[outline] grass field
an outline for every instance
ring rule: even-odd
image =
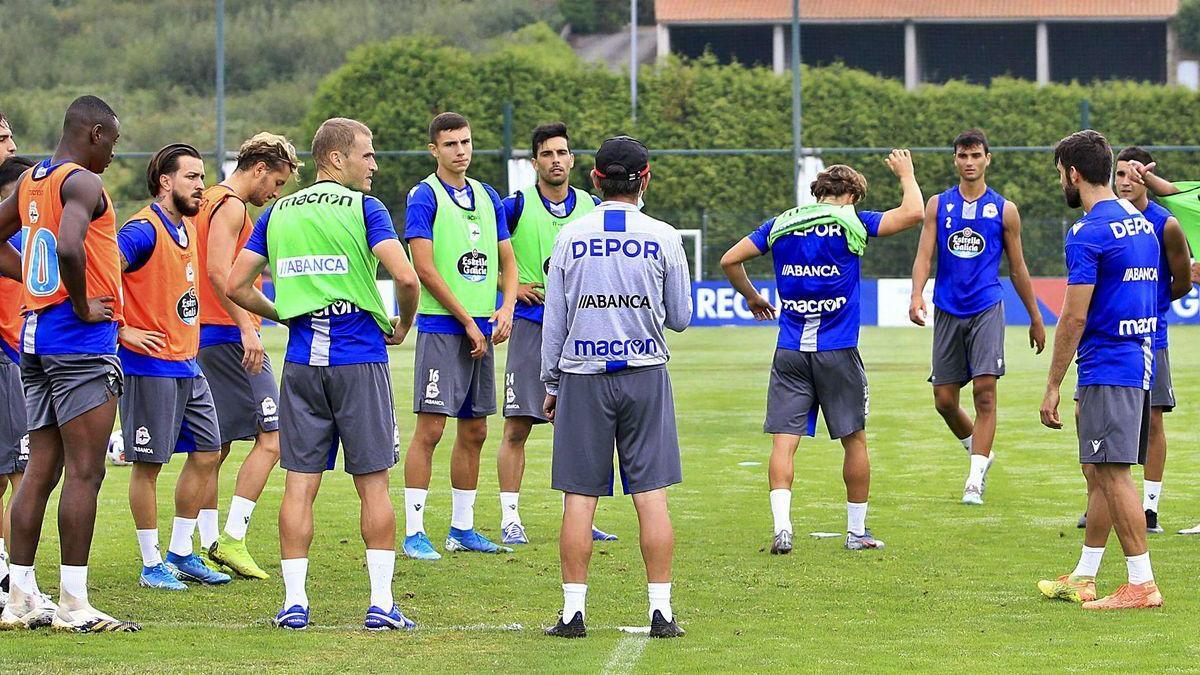
[[[931,332],[913,329],[864,329],[862,347],[873,395],[868,433],[874,469],[869,525],[888,546],[882,552],[847,552],[837,540],[811,540],[805,532],[845,528],[839,445],[822,436],[803,442],[797,460],[793,520],[798,534],[796,552],[784,558],[767,554],[772,529],[764,474],[769,439],[760,432],[775,331],[764,329],[697,329],[669,337],[686,481],[669,493],[677,538],[673,607],[688,633],[682,640],[656,642],[618,632],[616,626],[645,624],[645,588],[632,503],[624,498],[601,501],[597,522],[622,540],[596,547],[590,582],[587,640],[557,641],[540,635],[561,606],[556,540],[561,498],[549,489],[550,430],[538,429],[530,443],[521,513],[534,543],[509,556],[451,555],[436,563],[398,560],[395,584],[399,603],[421,626],[411,634],[370,634],[360,630],[368,589],[352,482],[342,472],[328,474],[317,507],[309,586],[315,628],[297,635],[268,627],[282,600],[275,526],[283,474],[274,475],[251,523],[250,546],[273,579],[172,594],[138,588],[140,561],[126,499],[127,469],[109,468],[91,563],[91,598],[101,609],[145,624],[136,635],[64,636],[48,632],[0,634],[0,669],[9,672],[259,671],[340,672],[525,670],[546,671],[884,670],[961,671],[1183,671],[1197,668],[1200,609],[1194,579],[1200,540],[1168,534],[1151,538],[1152,557],[1167,605],[1158,611],[1097,615],[1039,597],[1035,581],[1072,570],[1082,540],[1074,522],[1085,505],[1072,425],[1058,433],[1041,427],[1037,418],[1049,355],[1031,356],[1020,328],[1008,330],[1008,376],[1001,381],[998,455],[983,508],[958,504],[968,460],[933,409],[927,377]],[[1169,533],[1200,520],[1196,415],[1200,378],[1189,365],[1200,360],[1200,328],[1172,329],[1175,384],[1181,407],[1167,419],[1171,448],[1161,520]],[[499,512],[494,464],[500,424],[494,419],[485,449],[476,525],[497,538]],[[439,547],[450,516],[447,439],[439,453],[426,523]],[[412,342],[393,351],[393,374],[402,438],[411,433]],[[42,589],[57,594],[57,529],[50,522],[38,559]],[[1114,536],[1101,569],[1100,590],[1106,592],[1125,580],[1124,562]],[[160,494],[160,532],[165,546],[170,530],[169,496]],[[222,478],[221,521],[236,474],[232,468]],[[285,335],[276,328],[267,337],[277,364]],[[393,494],[403,535],[400,475],[395,475]],[[162,486],[172,486],[179,462],[166,469]]]

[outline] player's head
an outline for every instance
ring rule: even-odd
[[[112,108],[97,96],[85,95],[74,100],[67,109],[64,119],[62,135],[64,144],[77,154],[76,159],[87,169],[98,174],[103,172],[111,162],[114,154],[113,150],[120,136],[120,124]]]
[[[553,122],[537,126],[533,131],[531,147],[532,152],[531,159],[540,182],[556,187],[568,182],[570,172],[574,165],[574,156],[570,151],[567,127],[563,122]]]
[[[845,204],[856,204],[865,197],[867,190],[867,180],[861,173],[847,165],[836,164],[828,167],[819,173],[815,180],[810,183],[810,192],[820,203]]]
[[[454,112],[443,112],[434,117],[429,126],[429,151],[437,159],[439,168],[454,174],[463,175],[468,170],[472,156],[472,142],[469,121],[463,116]]]
[[[204,186],[204,164],[200,154],[191,144],[175,143],[166,146],[158,151],[151,159],[147,168],[147,187],[151,197],[159,201],[169,200],[176,212],[189,217],[198,214]]]
[[[331,118],[322,123],[314,136],[312,144],[312,155],[319,171],[325,173],[346,187],[364,192],[370,192],[374,172],[378,169],[373,146],[371,130],[363,123],[347,118]]]
[[[298,158],[294,145],[283,136],[267,132],[260,132],[244,142],[239,149],[236,159],[237,165],[236,172],[246,177],[250,183],[250,191],[246,201],[260,207],[277,197],[280,190],[292,176],[298,176],[298,170],[303,164]]]
[[[1113,160],[1111,147],[1103,135],[1093,130],[1083,130],[1074,133],[1060,140],[1054,147],[1054,160],[1060,175],[1060,181],[1066,202],[1070,208],[1080,208],[1082,204],[1080,186],[1085,183],[1094,186],[1108,186],[1111,179]]]
[[[16,190],[20,177],[31,167],[35,164],[33,160],[16,156],[12,156],[0,163],[0,201],[7,198]]]
[[[592,176],[593,184],[601,193],[605,200],[618,200],[636,203],[648,187],[650,179],[649,151],[638,139],[622,135],[606,139],[597,151]]]
[[[1147,190],[1146,186],[1133,180],[1133,170],[1130,165],[1130,161],[1136,161],[1148,166],[1155,161],[1149,152],[1139,146],[1128,146],[1117,154],[1115,169],[1115,188],[1120,197],[1135,202],[1139,202],[1146,197]]]
[[[3,112],[0,110],[0,162],[4,161],[16,153],[17,147],[11,128],[11,123]]]
[[[954,140],[953,145],[955,156],[955,167],[961,179],[970,182],[983,179],[991,160],[988,141],[984,131],[977,129],[970,129],[959,134]]]

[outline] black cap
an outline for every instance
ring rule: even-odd
[[[649,170],[649,151],[640,141],[628,136],[622,135],[606,139],[597,151],[595,158],[595,172],[598,177],[619,180],[635,181],[645,176]]]

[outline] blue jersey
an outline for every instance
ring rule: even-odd
[[[1146,208],[1142,213],[1153,226],[1160,245],[1160,255],[1158,269],[1158,293],[1157,297],[1158,317],[1158,323],[1154,338],[1154,346],[1155,350],[1168,348],[1168,333],[1167,314],[1171,305],[1171,277],[1165,244],[1164,234],[1167,220],[1172,216],[1171,212],[1151,199]]]
[[[999,266],[1003,245],[1003,216],[1005,199],[990,187],[975,201],[965,201],[957,185],[938,195],[936,238],[937,242],[937,267],[934,289],[934,305],[941,310],[960,317],[969,317],[980,313],[999,303],[1002,298],[1002,288],[999,278]]]
[[[315,366],[335,366],[362,363],[386,363],[388,359],[386,337],[371,314],[346,301],[339,301],[321,310],[293,318],[288,321],[289,337],[284,361]],[[385,206],[376,197],[364,196],[363,204],[367,244],[371,248],[386,240],[398,238],[390,215]],[[271,209],[269,207],[258,219],[245,248],[267,258],[267,230]]]
[[[1153,377],[1153,337],[1157,329],[1158,271],[1160,248],[1153,226],[1128,200],[1100,201],[1071,227],[1066,237],[1065,250],[1069,285],[1093,285],[1094,289],[1078,351],[1077,364],[1079,385],[1106,385],[1134,387],[1149,390]]]
[[[523,191],[518,191],[502,200],[505,222],[510,235],[515,232],[524,209],[524,195]],[[554,202],[548,199],[539,191],[539,197],[548,212],[560,218],[564,218],[568,216],[575,210],[576,197],[574,189],[568,189],[567,196],[563,202]],[[532,305],[518,300],[515,306],[514,316],[538,323],[543,323],[544,305]],[[596,206],[602,201],[592,194],[591,198]]]
[[[860,321],[860,257],[850,251],[840,225],[819,225],[811,229],[782,236],[769,246],[768,236],[775,221],[772,217],[748,236],[762,253],[772,252],[780,306],[778,348],[807,352],[825,351],[857,347]],[[864,210],[858,214],[870,237],[877,236],[883,213]]]
[[[437,202],[432,188],[424,182],[418,184],[408,193],[405,229],[405,241],[416,238],[433,239],[433,226],[437,210]],[[447,315],[435,315],[417,314],[416,325],[419,332],[450,334],[464,334],[465,330],[455,317]],[[498,242],[510,239],[505,210],[498,194],[490,185],[483,184],[495,213]],[[476,196],[468,182],[461,190],[442,182],[448,194],[462,208],[472,212],[477,207]],[[475,317],[476,325],[485,336],[491,335],[492,327],[489,317]]]

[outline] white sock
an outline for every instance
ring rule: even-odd
[[[10,588],[15,587],[19,589],[27,595],[35,595],[38,591],[33,566],[27,566],[12,564],[10,567]]]
[[[673,617],[670,601],[671,589],[671,582],[664,583],[648,583],[649,615],[651,620],[656,609],[661,612],[665,620],[671,621]]]
[[[579,583],[562,583],[564,599],[563,616],[562,621],[569,624],[573,619],[576,613],[583,614],[586,619],[585,607],[587,588],[587,584]]]
[[[308,566],[308,558],[281,559],[281,573],[285,587],[284,609],[297,605],[308,608],[309,604],[305,588]]]
[[[0,537],[0,580],[9,575],[9,570],[7,560],[8,560],[5,547],[5,540]]]
[[[394,604],[392,589],[392,582],[396,555],[394,550],[366,549],[366,559],[371,589],[371,605],[382,609],[386,612],[391,610]]]
[[[138,529],[136,533],[144,567],[153,567],[163,562],[159,545],[159,534],[157,529],[150,529],[142,530]]]
[[[425,531],[423,519],[425,505],[429,490],[418,488],[411,488],[405,487],[404,492],[406,521],[406,536],[411,536]]]
[[[88,604],[87,579],[88,569],[87,565],[81,566],[60,565],[60,597],[65,596],[72,598],[85,605]]]
[[[981,485],[990,457],[978,454],[970,454],[970,470],[967,482],[968,485]]]
[[[969,455],[973,453],[973,435],[970,435],[967,437],[959,440]]]
[[[1154,580],[1150,562],[1149,551],[1137,556],[1127,556],[1126,559],[1128,575],[1129,584],[1143,584]]]
[[[217,539],[219,531],[218,524],[218,509],[202,509],[198,511],[197,525],[201,548],[206,551],[210,549],[212,545]]]
[[[1083,545],[1081,556],[1072,576],[1096,577],[1100,566],[1103,554],[1105,550],[1103,547],[1095,548]]]
[[[180,556],[187,556],[193,554],[193,545],[192,536],[197,523],[196,519],[192,519],[175,517],[173,521],[173,526],[171,540],[168,549],[169,552]]]
[[[452,514],[451,527],[461,530],[469,530],[473,528],[473,508],[477,490],[463,490],[452,488]]]
[[[1144,490],[1143,509],[1152,511],[1157,513],[1159,499],[1161,495],[1162,485],[1162,481],[1154,481],[1144,480],[1143,484]]]
[[[847,502],[847,531],[856,535],[861,535],[865,533],[865,523],[868,506],[868,502],[858,503]]]
[[[770,490],[769,495],[770,502],[774,523],[774,532],[777,534],[782,531],[793,532],[792,525],[790,518],[790,509],[792,493],[790,489],[779,488]]]
[[[224,528],[224,532],[234,539],[240,541],[245,538],[256,502],[234,495],[231,500],[227,518]]]
[[[518,508],[519,496],[519,492],[500,492],[499,496],[502,510],[501,527],[505,527],[511,523],[521,524],[521,520]]]

